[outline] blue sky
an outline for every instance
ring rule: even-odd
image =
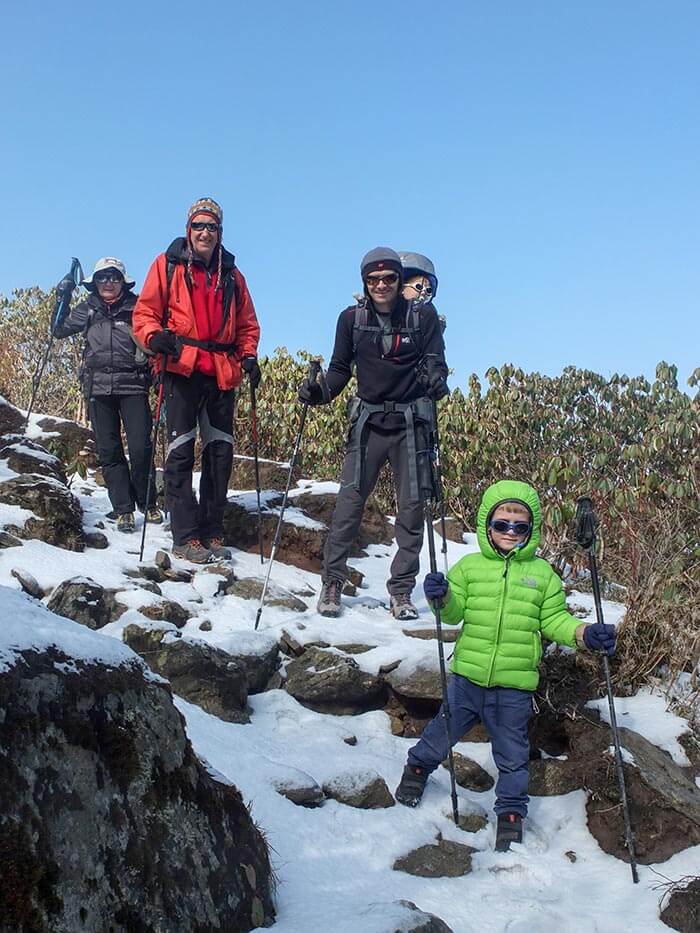
[[[262,326],[262,353],[283,345],[329,356],[337,314],[359,286],[359,257],[376,244],[424,252],[435,261],[440,282],[437,306],[448,318],[448,360],[460,385],[469,373],[507,362],[554,375],[569,363],[599,371],[653,374],[658,359],[676,363],[684,380],[700,362],[700,185],[700,5],[694,0],[468,2],[240,3],[126,2],[113,6],[92,3],[12,4],[3,11],[0,179],[4,217],[0,229],[0,290],[58,281],[74,254],[89,268],[101,254],[120,255],[140,284],[152,259],[182,230],[187,207],[197,196],[212,195],[225,207],[224,241],[247,277]]]

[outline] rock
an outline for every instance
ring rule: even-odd
[[[24,544],[19,538],[5,531],[0,531],[0,549],[5,549],[15,547],[20,547]]]
[[[178,628],[182,628],[193,615],[186,609],[175,601],[165,599],[158,603],[145,606],[139,608],[139,612],[152,621],[161,621],[170,622]]]
[[[296,639],[285,629],[283,629],[280,636],[279,649],[285,654],[296,657],[301,656],[305,650],[305,646]]]
[[[247,695],[247,684],[245,673],[236,666],[227,653],[203,642],[160,630],[146,629],[131,623],[124,629],[123,640],[134,650],[141,655],[152,670],[169,680],[175,693],[208,712],[226,721],[241,723],[250,722],[246,707]]]
[[[37,420],[36,424],[42,430],[42,436],[38,439],[43,443],[47,443],[55,454],[67,465],[78,461],[84,464],[86,468],[96,468],[99,461],[93,431],[73,421],[46,416]]]
[[[142,578],[157,583],[165,582],[166,578],[165,572],[158,567],[146,564],[141,564],[135,569],[131,569],[124,571],[125,576],[133,578]]]
[[[278,490],[282,493],[286,486],[289,471],[289,467],[261,459],[259,459],[259,473],[261,490]],[[232,487],[237,490],[252,490],[256,488],[255,468],[253,458],[245,458],[235,456],[232,477]],[[292,475],[292,486],[301,478],[301,469],[297,464]]]
[[[290,773],[285,773],[284,777],[278,778],[272,781],[273,786],[278,793],[286,798],[296,805],[311,808],[316,808],[322,805],[325,799],[322,789],[312,777],[297,769],[288,769]]]
[[[458,824],[459,828],[466,832],[476,833],[487,827],[489,822],[487,813],[481,806],[462,800],[458,800]],[[451,808],[444,811],[444,815],[448,820],[453,821],[453,814]]]
[[[228,588],[232,586],[238,579],[235,573],[231,568],[220,565],[212,565],[217,567],[217,570],[207,571],[210,573],[216,573],[220,577],[215,595],[220,596],[226,595]]]
[[[682,933],[696,933],[700,928],[700,877],[696,877],[685,885],[676,884],[672,886],[670,896],[666,905],[661,912],[660,919],[667,926]]]
[[[11,576],[18,580],[21,588],[24,592],[36,599],[42,600],[44,596],[43,590],[34,576],[27,571],[16,568],[11,568]]]
[[[323,784],[323,791],[326,796],[348,806],[361,809],[377,809],[395,806],[395,801],[389,790],[385,781],[377,772],[368,769],[361,771],[347,771],[333,777]]]
[[[427,640],[437,638],[437,631],[434,626],[429,628],[413,629],[403,629],[403,634],[409,637]],[[461,627],[457,627],[444,625],[442,629],[443,642],[448,643],[453,643],[457,641],[461,632]]]
[[[553,758],[536,759],[529,762],[529,794],[533,796],[555,796],[583,788],[583,783],[580,772],[578,772],[576,766],[569,761],[564,761]]]
[[[343,737],[343,742],[348,745],[352,747],[357,746],[358,741],[356,735],[348,735]]]
[[[337,655],[319,648],[308,648],[301,656],[291,661],[286,670],[285,690],[302,704],[317,711],[344,715],[375,708],[381,705],[383,690],[382,684],[378,678],[362,671],[352,658]]]
[[[153,581],[138,579],[135,584],[137,588],[154,594],[158,596],[163,596],[162,591],[159,585]]]
[[[447,516],[445,522],[445,534],[446,540],[462,544],[464,543],[464,536],[465,528],[460,520],[452,516]],[[435,533],[442,539],[441,521],[434,522]]]
[[[275,557],[276,561],[293,565],[302,569],[319,572],[321,567],[326,528],[294,524],[287,512],[287,520],[283,522],[279,545]],[[230,498],[225,508],[223,523],[224,527],[224,543],[228,546],[252,553],[258,553],[257,517],[255,512],[249,512],[241,502]],[[270,552],[279,516],[274,512],[264,512],[262,518],[263,537],[265,554]]]
[[[372,933],[453,933],[452,929],[443,921],[433,914],[423,911],[412,902],[407,900],[400,900],[389,903],[372,903],[360,913],[363,918],[361,929],[366,931],[371,929]]]
[[[402,662],[398,668],[388,674],[386,679],[394,691],[404,697],[415,700],[428,700],[442,702],[442,690],[440,674],[437,657],[424,660],[419,664]]]
[[[256,694],[264,691],[279,665],[279,647],[275,638],[260,632],[254,632],[242,638],[239,645],[234,635],[226,643],[225,649],[230,658],[234,661],[238,668],[245,673],[249,694]]]
[[[109,546],[109,542],[107,536],[101,532],[97,531],[93,531],[84,533],[84,542],[86,547],[97,549],[105,549]]]
[[[635,764],[644,782],[660,796],[668,806],[687,817],[700,827],[700,792],[690,772],[675,763],[669,754],[661,750],[641,735],[626,728],[620,728],[619,732],[621,745],[633,755]]]
[[[71,656],[58,646],[43,650],[26,650],[0,672],[0,837],[3,841],[3,882],[0,888],[3,930],[97,931],[102,930],[248,930],[272,923],[271,872],[267,848],[236,787],[214,780],[195,756],[167,685],[146,677],[140,664],[111,666]]]
[[[206,632],[212,631],[212,624],[210,620],[202,620],[199,625],[199,630]]]
[[[162,571],[162,583],[166,580],[170,582],[181,583],[191,583],[194,576],[194,572],[186,569],[171,569]]]
[[[54,479],[33,474],[28,474],[11,478],[0,483],[0,502],[21,507],[35,513],[28,518],[21,529],[9,528],[12,532],[17,531],[24,539],[37,539],[61,548],[76,551],[82,551],[84,547],[82,520],[82,509],[77,499],[66,486]]]
[[[380,665],[378,670],[379,674],[384,675],[391,673],[399,667],[401,663],[401,659],[397,660]]]
[[[0,459],[6,460],[9,469],[19,474],[34,474],[52,478],[64,485],[68,482],[62,462],[42,446],[20,434],[8,434],[0,438]]]
[[[375,646],[357,643],[348,643],[350,644],[335,645],[334,647],[339,651],[349,654],[362,654],[372,650]]]
[[[287,608],[296,612],[306,612],[308,605],[287,590],[273,584],[268,586],[265,603],[266,606],[275,606]],[[263,581],[257,578],[238,578],[226,586],[225,591],[226,595],[233,595],[241,598],[259,601],[263,590]]]
[[[74,577],[60,583],[52,592],[47,603],[47,608],[58,615],[71,619],[94,630],[101,628],[111,620],[109,603],[105,600],[105,593],[104,588],[88,577]]]
[[[445,877],[458,877],[470,873],[472,869],[471,855],[478,850],[470,846],[442,839],[435,844],[423,845],[395,861],[392,868],[397,871],[403,871],[414,876],[430,878]]]
[[[374,496],[370,496],[365,507],[359,531],[350,556],[367,556],[365,550],[370,544],[390,544],[394,536],[393,527],[378,505]],[[305,514],[329,527],[337,498],[335,494],[329,493],[317,495],[309,492],[294,497],[291,501],[292,505],[303,510]],[[361,585],[351,575],[351,581],[357,586]]]
[[[163,550],[158,550],[155,555],[154,560],[155,565],[164,571],[171,569],[172,564],[171,559],[169,554]]]
[[[494,785],[494,781],[490,774],[483,769],[478,763],[467,757],[457,752],[453,752],[453,758],[455,769],[455,778],[458,785],[467,789],[478,792],[482,792],[491,789]],[[444,761],[442,766],[448,769],[448,762]]]
[[[0,396],[0,434],[16,433],[24,430],[25,416],[13,405],[4,397]]]

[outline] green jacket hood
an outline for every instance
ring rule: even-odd
[[[493,559],[506,559],[491,544],[487,530],[487,521],[497,506],[504,501],[518,501],[524,503],[531,512],[533,520],[532,533],[525,546],[512,552],[511,560],[521,560],[533,557],[539,544],[542,515],[540,501],[536,490],[530,485],[522,481],[502,480],[491,485],[485,491],[480,504],[477,517],[477,538],[481,552],[485,557]]]

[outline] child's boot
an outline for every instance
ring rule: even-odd
[[[399,803],[412,808],[418,805],[422,797],[427,779],[428,775],[424,769],[407,764],[404,769],[400,783],[397,788],[395,794],[395,798]]]
[[[509,850],[512,842],[522,843],[522,818],[520,814],[512,813],[500,813],[497,819],[497,829],[495,845],[495,850],[499,852],[505,852]]]

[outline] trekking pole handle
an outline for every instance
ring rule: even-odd
[[[320,362],[317,360],[311,360],[309,364],[308,373],[308,377],[311,382],[317,382],[320,374],[322,370]]]
[[[590,549],[595,545],[597,526],[597,519],[593,508],[593,504],[590,497],[584,496],[577,499],[576,527],[575,535],[577,544],[585,549]]]

